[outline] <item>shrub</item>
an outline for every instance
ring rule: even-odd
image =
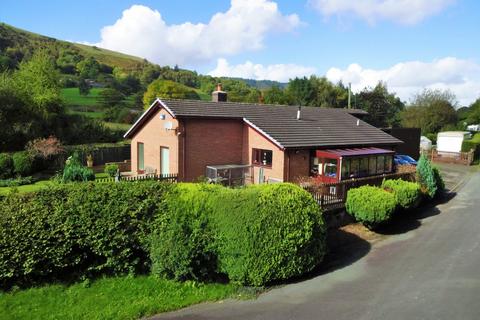
[[[394,194],[396,200],[396,204],[405,209],[409,209],[414,207],[418,204],[421,197],[420,189],[420,185],[418,183],[410,182],[399,179],[395,180],[384,180],[382,184],[382,188],[391,190]]]
[[[350,189],[347,194],[346,207],[347,212],[355,217],[355,219],[371,229],[390,220],[396,208],[396,202],[394,194],[377,187],[369,186],[368,185],[357,188]]]
[[[436,195],[437,191],[437,185],[435,179],[434,172],[431,164],[429,160],[423,155],[421,155],[417,165],[416,171],[417,175],[417,180],[424,189],[429,197],[432,198]]]
[[[1,153],[0,156],[0,179],[8,179],[12,177],[13,176],[14,168],[13,161],[11,155],[6,153]]]
[[[13,154],[14,173],[21,176],[27,176],[31,174],[32,173],[34,157],[29,153],[27,152],[17,152]]]
[[[210,202],[213,192],[221,192],[222,188],[218,186],[202,184],[180,184],[174,190],[166,196],[164,210],[169,213],[159,216],[156,229],[152,234],[150,254],[152,262],[152,273],[164,277],[179,280],[185,280],[189,279],[202,280],[211,279],[217,272],[217,264],[213,231],[209,220],[212,212],[212,206]]]
[[[445,184],[440,172],[438,168],[434,166],[432,166],[432,167],[434,178],[435,183],[437,187],[437,195],[439,191],[441,192],[445,190]]]
[[[105,164],[104,172],[110,176],[111,177],[112,177],[116,176],[118,169],[119,171],[119,166],[116,164],[107,164],[106,166]]]
[[[84,277],[103,275],[117,275],[129,273],[140,273],[149,270],[148,247],[147,238],[149,234],[156,214],[162,214],[161,206],[163,194],[170,189],[171,185],[150,181],[96,184],[92,183],[57,185],[34,193],[9,195],[0,201],[0,269],[0,286],[5,289],[12,285],[25,285],[54,280],[75,280]]]
[[[0,187],[15,187],[34,183],[34,179],[30,176],[28,177],[21,177],[9,179],[6,179],[0,180]]]
[[[244,284],[258,286],[276,281],[298,276],[310,271],[321,262],[326,250],[325,242],[326,230],[319,207],[309,193],[297,186],[290,184],[273,184],[270,185],[251,186],[247,188],[234,190],[227,189],[216,197],[214,203],[214,221],[217,231],[217,237],[218,255],[221,272],[225,272],[231,280]]]
[[[73,182],[82,182],[91,181],[95,180],[95,176],[92,170],[82,165],[79,159],[78,154],[75,154],[68,158],[64,169],[61,181],[64,183]]]
[[[169,193],[165,199],[165,209],[167,214],[161,217],[151,243],[152,270],[155,274],[180,279],[210,278],[217,273],[225,273],[230,280],[246,285],[260,286],[278,280],[286,279],[300,275],[311,270],[322,261],[325,251],[325,226],[318,206],[309,193],[294,185],[288,184],[263,185],[237,189],[202,184],[192,185],[179,184],[174,193]]]

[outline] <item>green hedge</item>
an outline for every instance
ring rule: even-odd
[[[113,275],[148,271],[149,266],[147,238],[156,214],[161,214],[162,196],[172,185],[149,181],[141,182],[123,182],[112,184],[102,184],[88,183],[57,185],[34,193],[9,195],[0,201],[0,286],[4,288],[14,285],[28,285],[45,281],[78,279],[82,277],[109,274]]]
[[[397,205],[405,209],[410,209],[418,205],[421,198],[420,185],[417,183],[405,181],[400,179],[394,180],[384,180],[382,184],[382,188],[393,191],[396,201]]]
[[[348,213],[355,217],[356,220],[362,223],[369,228],[373,228],[388,221],[394,214],[396,207],[396,200],[394,194],[387,191],[381,188],[366,185],[358,188],[350,189],[347,194],[346,209]]]
[[[179,279],[211,277],[218,273],[226,274],[230,280],[247,285],[259,286],[278,280],[286,279],[300,275],[311,270],[322,261],[325,251],[325,226],[318,206],[309,193],[292,184],[282,184],[255,186],[238,189],[230,189],[222,187],[199,184],[180,185],[176,189],[177,194],[168,194],[165,202],[166,214],[159,223],[159,229],[152,241],[151,257],[154,273]]]

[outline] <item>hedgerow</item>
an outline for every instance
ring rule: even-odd
[[[421,197],[420,186],[418,183],[410,182],[399,179],[384,180],[382,184],[382,188],[390,190],[394,193],[397,205],[405,209],[409,209],[414,207],[418,205]]]
[[[346,207],[347,212],[355,217],[355,219],[369,228],[374,228],[390,220],[394,213],[396,208],[396,200],[394,194],[381,188],[367,185],[357,188],[350,189],[347,194]]]
[[[146,272],[149,268],[148,249],[147,240],[155,214],[162,214],[161,207],[163,194],[170,189],[170,185],[148,181],[142,182],[127,182],[111,184],[100,184],[88,183],[57,185],[31,194],[11,194],[0,201],[0,286],[4,288],[14,285],[29,285],[41,282],[57,280],[70,280],[107,274],[112,275]]]

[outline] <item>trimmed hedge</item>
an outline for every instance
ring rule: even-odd
[[[396,202],[395,195],[381,188],[367,185],[357,188],[350,189],[347,194],[346,207],[347,212],[355,217],[355,219],[369,228],[373,228],[390,220],[394,213],[396,208]]]
[[[101,184],[89,183],[58,185],[33,193],[9,195],[0,201],[0,287],[7,288],[14,284],[21,286],[56,280],[75,280],[84,277],[146,272],[149,268],[148,249],[147,238],[150,232],[156,214],[162,214],[161,206],[164,193],[170,189],[172,185],[149,181],[140,182],[123,182],[112,184]]]
[[[420,185],[417,183],[405,181],[400,179],[394,180],[384,180],[382,183],[382,188],[393,191],[396,201],[397,205],[405,209],[409,209],[413,208],[418,205],[421,198]]]
[[[326,251],[325,242],[326,229],[318,206],[309,193],[295,185],[289,184],[281,184],[254,186],[238,189],[230,189],[222,187],[199,184],[185,185],[180,184],[176,191],[180,195],[168,194],[165,203],[167,213],[160,222],[160,230],[152,240],[151,256],[153,267],[152,271],[156,274],[182,279],[211,277],[218,273],[226,274],[230,280],[246,285],[260,286],[271,282],[301,275],[311,270],[321,262]]]

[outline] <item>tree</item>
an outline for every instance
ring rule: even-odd
[[[346,108],[348,104],[348,89],[344,87],[341,81],[337,86],[324,77],[318,78],[320,77],[312,76],[309,80],[312,85],[314,89],[314,94],[311,101],[310,100],[309,105],[314,106],[326,108]]]
[[[457,103],[455,95],[448,91],[426,89],[415,96],[410,106],[403,111],[401,115],[401,122],[404,127],[417,127],[421,128],[423,134],[436,133],[440,131],[441,129],[450,125],[455,125],[457,121],[457,115],[455,109]]]
[[[78,84],[79,94],[83,96],[87,96],[89,94],[91,87],[90,85],[85,79],[81,78]]]
[[[109,108],[121,105],[121,104],[125,98],[124,94],[123,94],[119,91],[113,88],[107,88],[102,90],[99,94],[98,100],[103,107],[108,108]]]
[[[300,105],[305,106],[310,105],[313,100],[315,95],[315,91],[313,86],[311,82],[305,77],[301,78],[296,78],[289,81],[286,91],[288,98],[289,104],[296,105]]]
[[[100,65],[96,59],[92,57],[83,60],[77,63],[76,68],[78,73],[80,77],[87,79],[96,79],[100,71]]]
[[[157,98],[178,99],[190,99],[199,100],[200,98],[198,94],[192,89],[186,86],[169,80],[165,80],[157,79],[150,84],[147,89],[143,97],[144,108],[148,108],[153,101]]]
[[[392,127],[400,125],[400,113],[405,107],[403,103],[395,94],[389,93],[386,85],[380,82],[372,89],[365,89],[357,95],[358,105],[360,108],[368,112],[368,114],[365,119],[370,124],[377,127]]]
[[[264,96],[264,102],[267,104],[281,104],[279,105],[287,104],[287,98],[284,91],[278,86],[277,85],[273,85],[272,87],[264,91],[263,98]]]

